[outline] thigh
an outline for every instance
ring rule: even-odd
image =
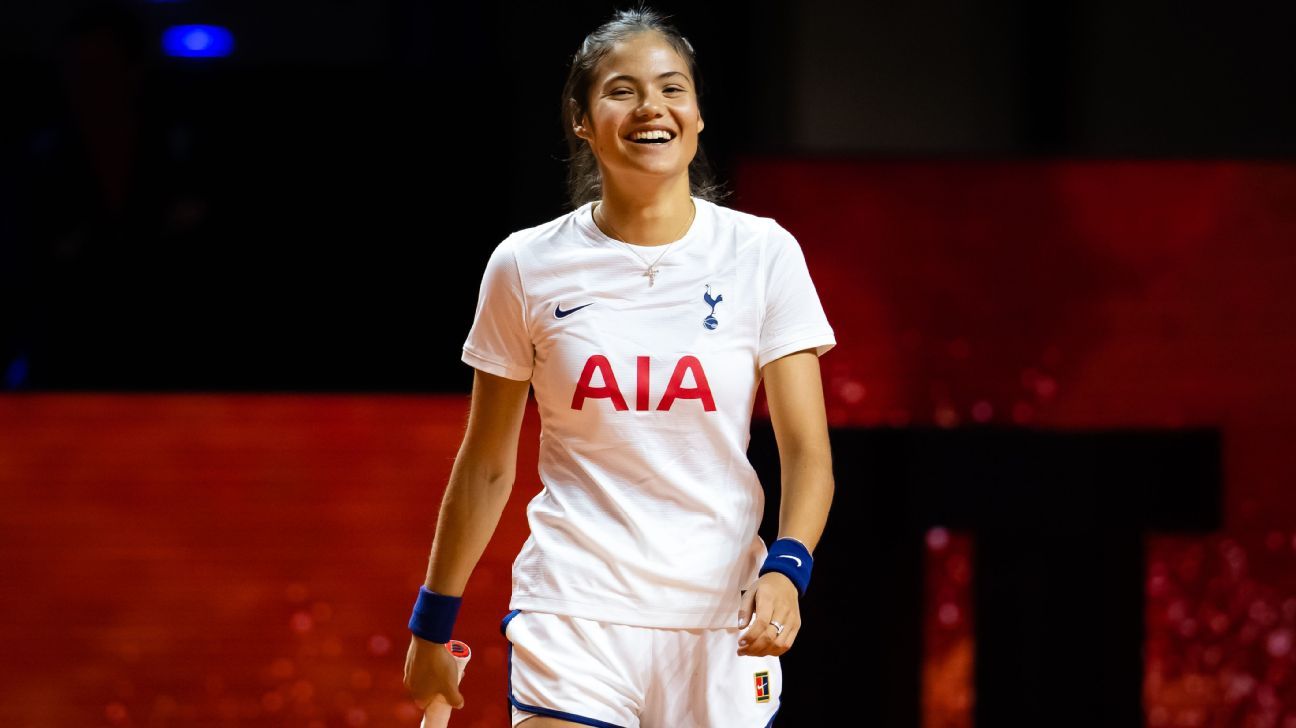
[[[515,610],[503,619],[502,630],[509,644],[509,696],[513,726],[579,725],[600,728],[640,728],[639,716],[642,710],[646,668],[643,662],[651,642],[650,630],[546,613]]]
[[[734,627],[716,629],[654,630],[654,681],[650,686],[642,724],[644,728],[708,728],[714,726],[741,728],[767,728],[778,710],[782,686],[781,662],[777,656],[737,655],[738,641],[742,629]]]

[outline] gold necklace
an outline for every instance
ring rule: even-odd
[[[653,263],[649,264],[636,250],[624,241],[619,233],[605,219],[602,224],[607,226],[614,234],[614,239],[621,243],[642,262],[647,266],[643,275],[649,277],[650,287],[654,285],[656,276],[659,272],[657,265],[682,234],[690,227],[696,215],[696,203],[693,201],[693,210],[689,220],[676,236],[677,239],[664,245],[664,250]],[[601,201],[596,206],[594,213],[601,209]],[[599,222],[595,218],[596,225]]]

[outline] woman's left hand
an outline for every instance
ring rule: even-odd
[[[738,654],[753,656],[783,655],[792,645],[801,625],[799,610],[799,594],[796,587],[789,578],[779,572],[769,572],[760,577],[744,596],[740,613],[741,625],[747,628],[740,633]],[[782,633],[778,634],[774,621],[784,626]]]

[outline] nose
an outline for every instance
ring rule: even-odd
[[[651,117],[661,116],[661,106],[653,96],[647,96],[636,110],[637,115],[642,117],[646,116]]]

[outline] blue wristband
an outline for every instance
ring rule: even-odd
[[[813,559],[807,548],[797,540],[787,537],[776,540],[769,548],[767,557],[759,572],[762,576],[767,573],[774,572],[782,573],[794,583],[800,596],[804,596],[809,583],[813,566]]]
[[[445,644],[450,641],[453,627],[463,598],[439,594],[430,590],[424,584],[420,589],[408,627],[414,635],[430,642]]]

